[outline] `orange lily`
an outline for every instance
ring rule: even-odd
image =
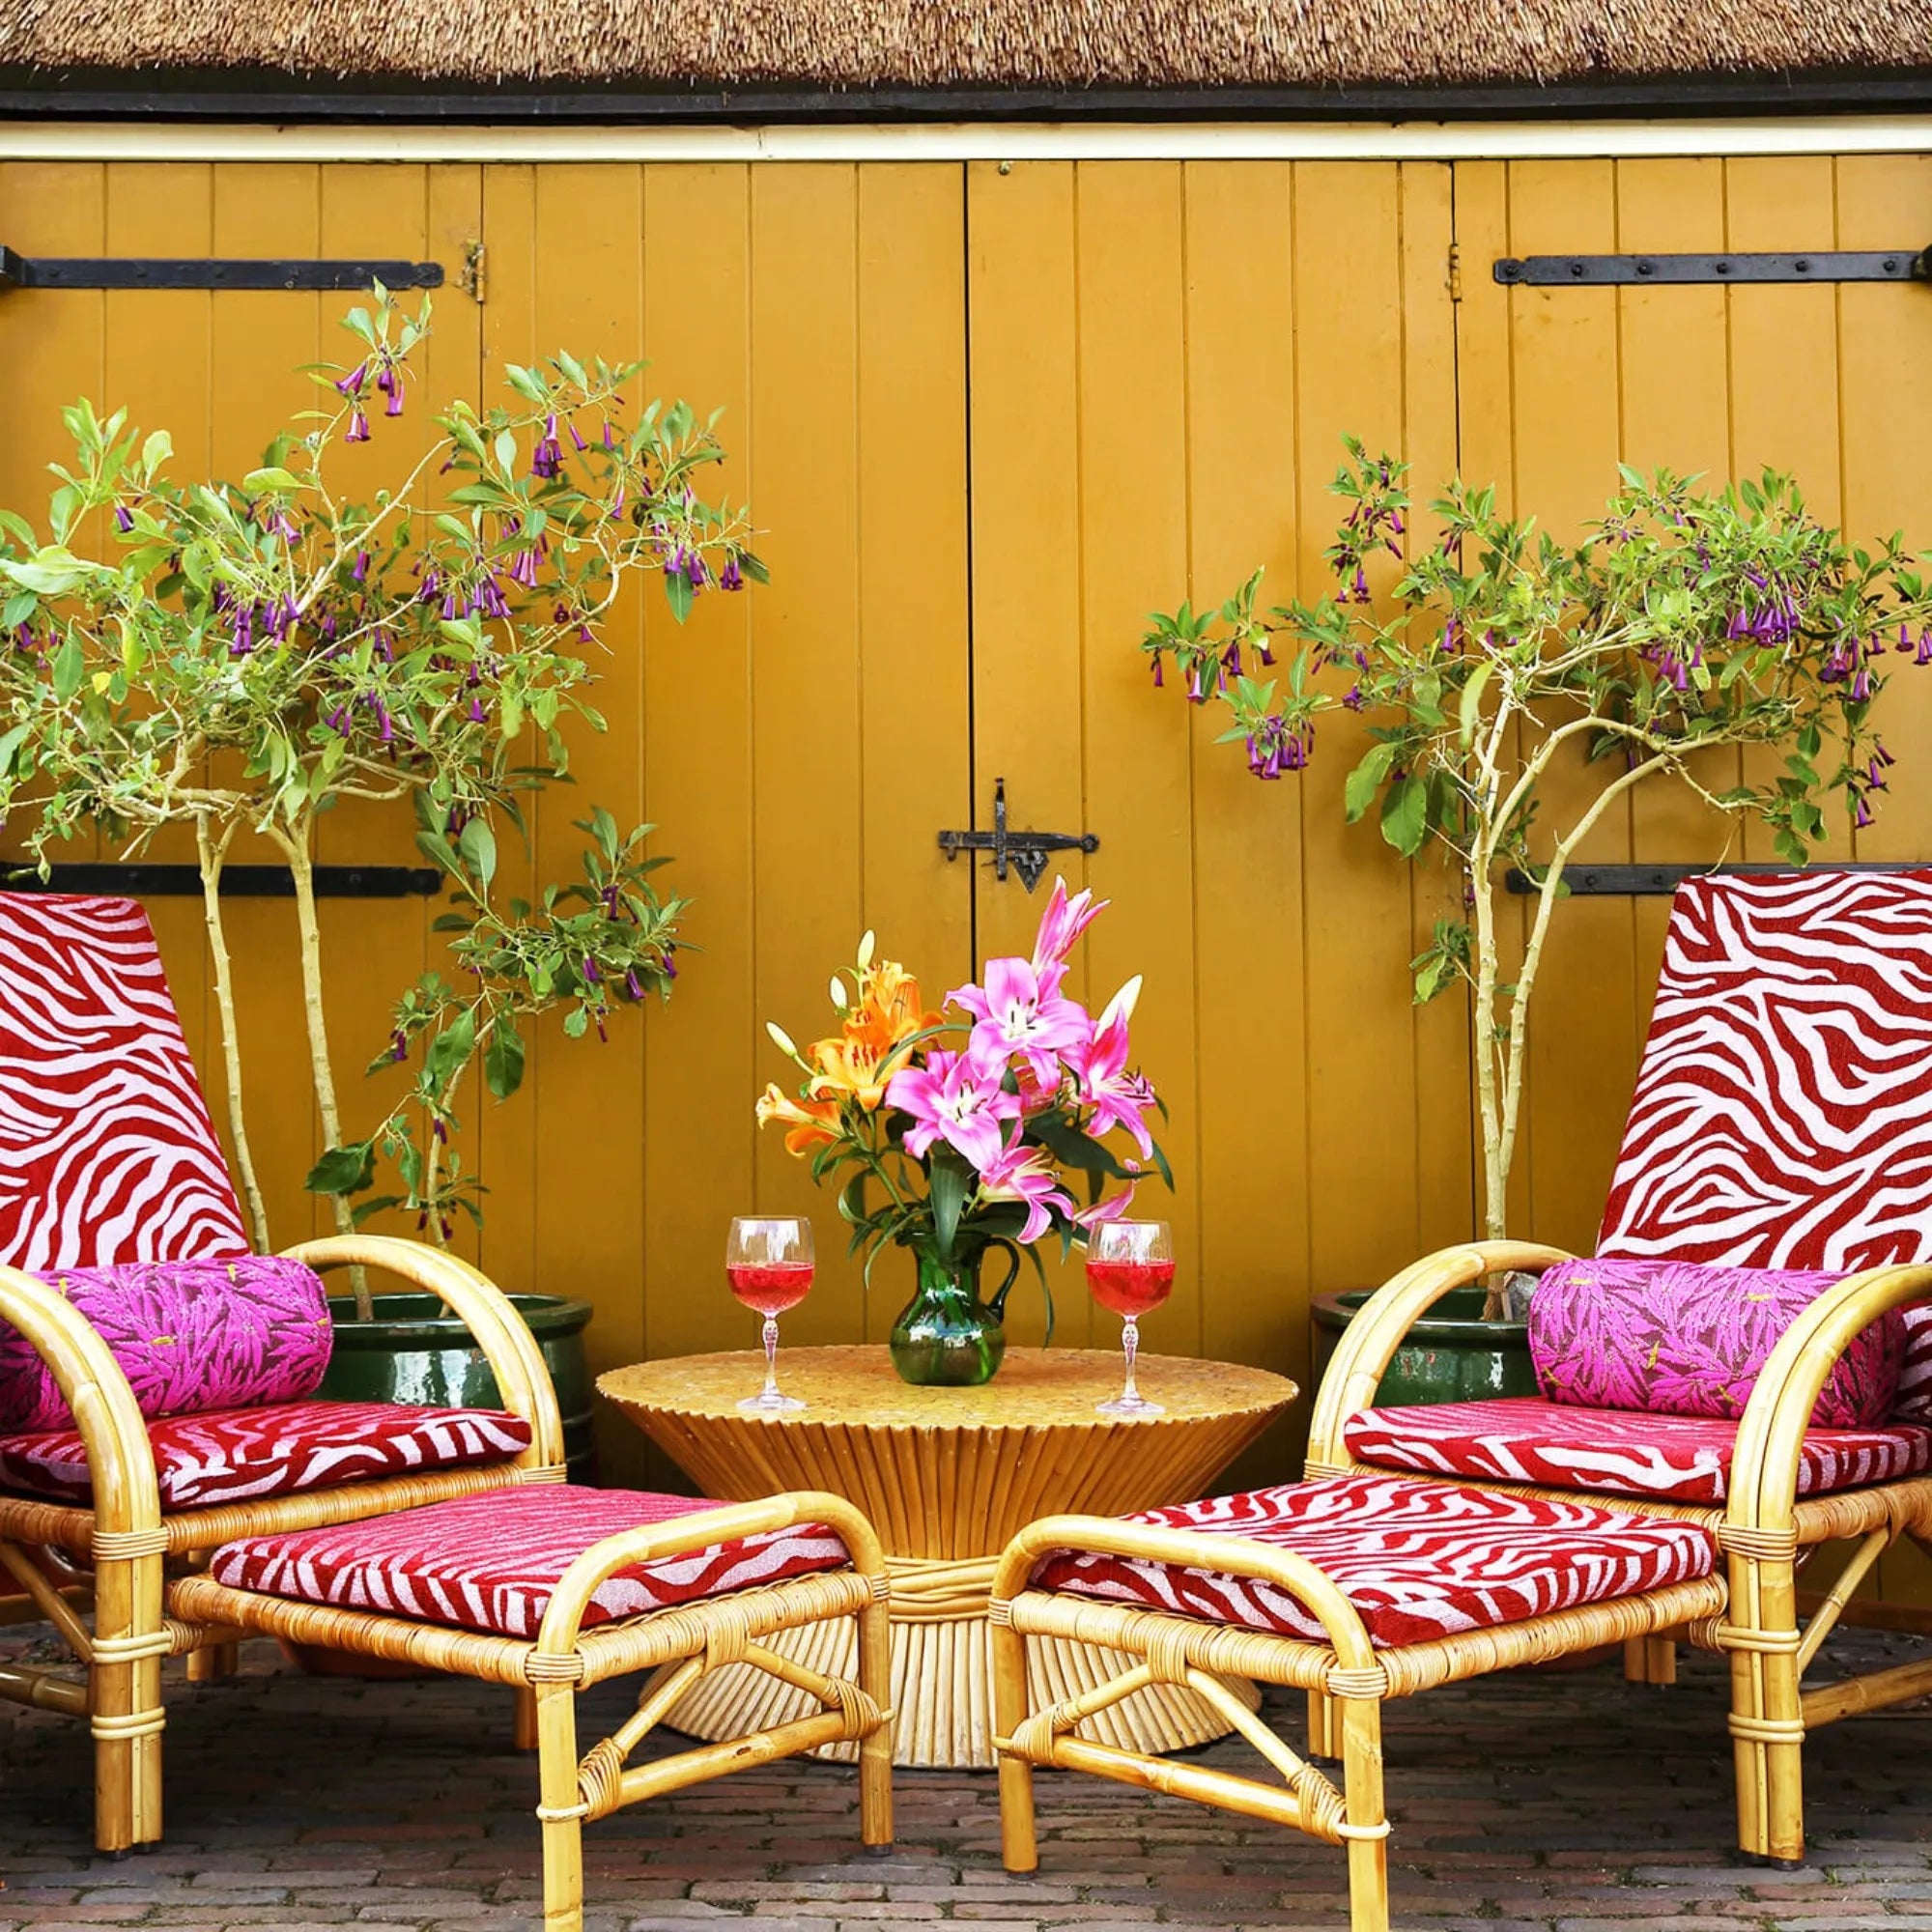
[[[845,1017],[839,1037],[816,1041],[806,1056],[817,1070],[809,1088],[813,1096],[852,1097],[867,1113],[878,1109],[890,1079],[909,1062],[913,1040],[923,1029],[940,1024],[938,1016],[923,1011],[919,982],[896,962],[883,961],[863,970],[857,1002]]]
[[[820,1146],[830,1145],[840,1138],[840,1109],[835,1101],[794,1101],[775,1084],[770,1084],[756,1104],[756,1120],[760,1126],[775,1119],[786,1125],[785,1146],[788,1152],[800,1156]]]

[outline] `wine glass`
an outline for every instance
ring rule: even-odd
[[[811,1286],[814,1263],[810,1222],[799,1217],[737,1217],[732,1221],[726,1248],[725,1269],[730,1292],[741,1303],[762,1314],[766,1375],[762,1391],[738,1403],[740,1409],[767,1413],[793,1411],[806,1407],[804,1401],[781,1394],[777,1380],[778,1316],[801,1302]]]
[[[1170,1231],[1165,1222],[1118,1219],[1098,1223],[1090,1233],[1086,1263],[1087,1281],[1096,1302],[1123,1318],[1124,1388],[1121,1396],[1097,1405],[1098,1412],[1118,1416],[1155,1416],[1165,1412],[1162,1406],[1139,1395],[1135,1382],[1139,1317],[1163,1303],[1171,1293],[1175,1269]]]

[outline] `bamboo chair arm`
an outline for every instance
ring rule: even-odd
[[[1308,1458],[1313,1464],[1343,1466],[1349,1459],[1342,1434],[1351,1415],[1373,1406],[1378,1383],[1414,1322],[1446,1294],[1498,1269],[1539,1270],[1574,1259],[1567,1251],[1537,1243],[1505,1240],[1460,1243],[1413,1262],[1374,1293],[1346,1327],[1318,1389],[1312,1417]]]
[[[439,1296],[465,1323],[495,1375],[504,1406],[531,1425],[532,1442],[515,1461],[520,1467],[558,1467],[565,1462],[561,1421],[551,1378],[536,1339],[502,1291],[468,1262],[424,1243],[389,1236],[350,1234],[312,1239],[285,1250],[285,1255],[321,1272],[357,1264],[381,1270]]]
[[[1847,1347],[1872,1321],[1900,1304],[1932,1296],[1932,1266],[1891,1263],[1849,1276],[1824,1293],[1801,1313],[1777,1343],[1758,1378],[1738,1430],[1725,1522],[1728,1527],[1786,1531],[1793,1529],[1799,1461],[1812,1410],[1823,1388]]]
[[[854,1571],[873,1582],[875,1595],[884,1596],[886,1569],[880,1541],[868,1519],[846,1499],[822,1492],[785,1492],[753,1501],[695,1512],[607,1537],[574,1560],[557,1583],[536,1637],[537,1652],[566,1658],[575,1652],[582,1616],[595,1591],[611,1576],[634,1565],[699,1551],[721,1544],[803,1523],[819,1524],[831,1530],[844,1546]]]
[[[127,1378],[101,1338],[65,1297],[44,1282],[12,1267],[0,1266],[0,1318],[19,1331],[53,1375],[72,1412],[86,1450],[97,1530],[113,1534],[159,1531],[160,1514],[157,1482],[146,1424]]]
[[[1009,1543],[997,1565],[991,1594],[995,1605],[1007,1604],[1026,1589],[1034,1571],[1044,1557],[1059,1551],[1111,1555],[1246,1577],[1274,1585],[1305,1605],[1322,1624],[1340,1665],[1350,1670],[1378,1668],[1378,1660],[1358,1612],[1328,1577],[1301,1554],[1233,1535],[1218,1535],[1100,1517],[1066,1515],[1039,1519],[1027,1525]]]

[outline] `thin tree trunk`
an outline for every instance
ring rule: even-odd
[[[195,819],[199,869],[203,888],[204,916],[211,952],[227,1089],[227,1117],[253,1245],[262,1254],[272,1253],[267,1215],[244,1123],[242,1066],[231,961],[219,901],[219,880],[233,828],[232,822],[217,843],[213,838],[206,815]]]
[[[271,825],[269,834],[284,852],[291,869],[297,906],[305,1020],[316,1103],[327,1151],[344,1145],[327,1038],[323,993],[321,944],[314,889],[313,859],[307,843],[307,822],[292,833]],[[364,1271],[359,1266],[350,1271],[358,1319],[371,1320],[374,1310]],[[351,1234],[355,1227],[353,1211],[346,1195],[330,1195],[338,1233]]]

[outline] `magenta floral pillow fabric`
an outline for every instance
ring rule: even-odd
[[[316,1391],[329,1363],[332,1333],[324,1285],[310,1268],[287,1258],[240,1256],[231,1259],[140,1263],[43,1273],[99,1334],[123,1371],[147,1420],[302,1399]],[[73,1419],[56,1381],[22,1335],[0,1321],[0,1430],[24,1433],[72,1428]]]
[[[1725,1419],[1741,1417],[1769,1355],[1793,1321],[1823,1291],[1844,1278],[1840,1271],[1768,1270],[1686,1263],[1592,1260],[1564,1264],[1546,1271],[1530,1298],[1527,1336],[1541,1390],[1550,1402],[1576,1406]],[[1822,1391],[1810,1420],[1818,1428],[1853,1429],[1876,1426],[1891,1414],[1905,1351],[1905,1321],[1894,1309],[1855,1338]]]

